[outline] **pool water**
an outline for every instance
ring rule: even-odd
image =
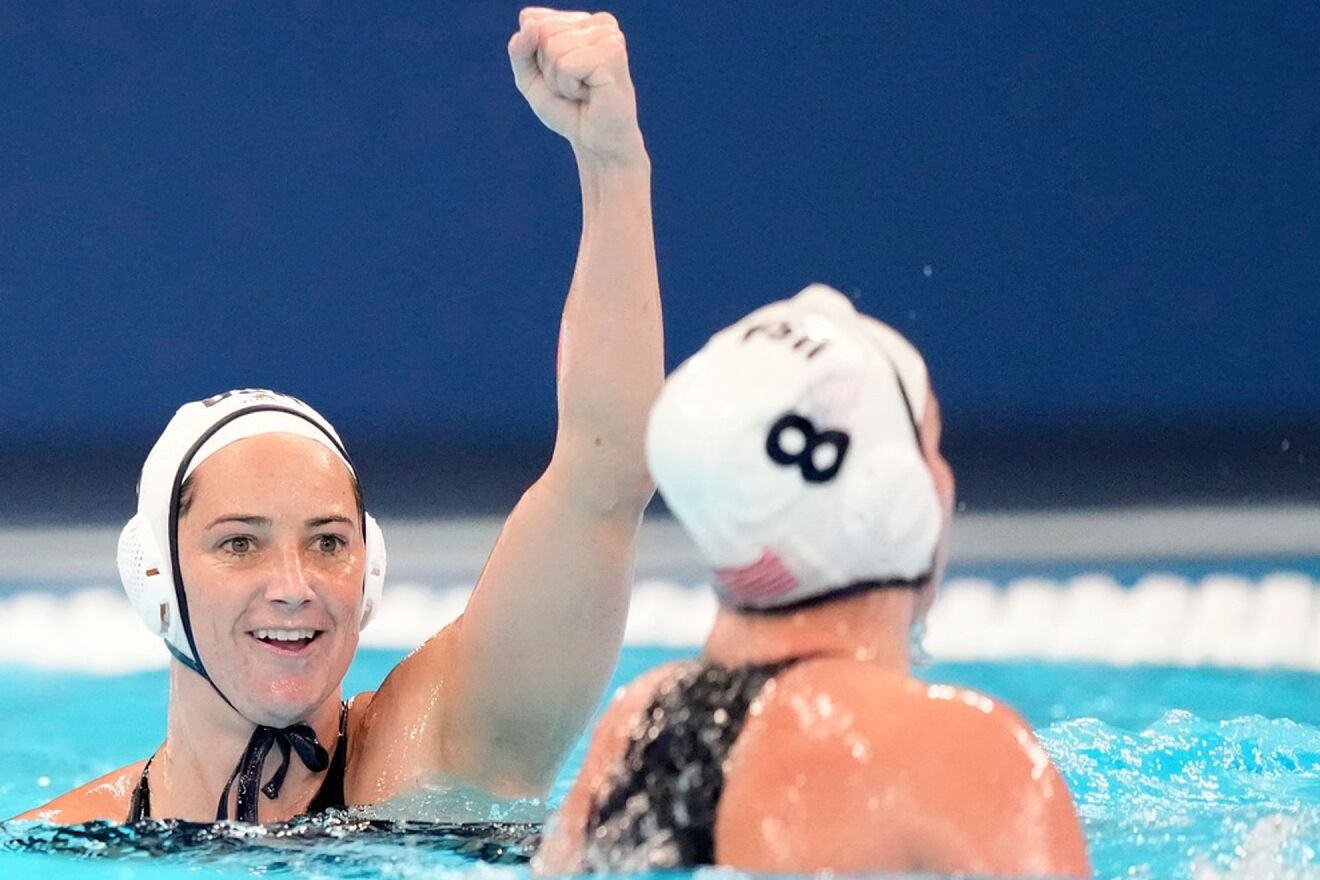
[[[1313,673],[1040,662],[935,663],[919,672],[928,679],[966,684],[1013,703],[1029,720],[1070,784],[1083,819],[1097,876],[1117,878],[1320,877],[1315,867],[1320,851],[1320,677]],[[0,829],[0,877],[134,879],[180,875],[396,878],[449,875],[526,877],[519,839],[523,826],[512,826],[483,848],[432,825],[395,829],[335,823],[271,832],[166,834],[144,841],[61,835],[52,842],[53,829],[25,826]],[[5,737],[0,743],[0,815],[11,815],[153,751],[164,732],[166,676],[162,671],[107,677],[0,666],[0,706],[4,706]],[[374,688],[405,652],[363,649],[349,672],[346,693]],[[659,663],[691,655],[692,651],[629,647],[614,678],[616,686]],[[551,800],[561,799],[583,757],[582,742],[561,773]],[[49,838],[43,846],[31,846],[31,836]]]

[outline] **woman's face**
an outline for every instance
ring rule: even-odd
[[[340,458],[318,442],[290,434],[267,434],[240,440],[220,449],[195,469],[186,507],[179,518],[179,558],[194,637],[202,661],[216,686],[248,720],[281,728],[305,718],[328,699],[335,698],[358,643],[366,554],[352,476]]]

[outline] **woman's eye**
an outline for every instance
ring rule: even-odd
[[[317,549],[322,553],[329,554],[337,553],[346,543],[342,538],[332,535],[324,535],[318,537],[316,540]]]
[[[223,541],[221,547],[231,553],[238,555],[243,555],[251,551],[252,547],[252,539],[242,536],[237,536]]]

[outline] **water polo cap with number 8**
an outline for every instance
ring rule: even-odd
[[[943,524],[940,500],[920,445],[919,430],[929,396],[926,367],[917,350],[892,328],[862,314],[838,290],[814,284],[792,298],[767,305],[720,332],[669,377],[651,413],[646,440],[648,465],[662,495],[714,570],[716,590],[722,602],[746,610],[787,609],[840,593],[882,586],[918,586],[929,577]]]

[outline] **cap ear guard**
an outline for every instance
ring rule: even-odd
[[[364,629],[373,617],[381,601],[387,566],[387,554],[382,531],[374,517],[365,513],[365,527],[366,559],[362,613],[359,626]]]
[[[117,553],[117,563],[121,581],[130,603],[150,631],[172,643],[176,643],[177,612],[172,578],[146,518],[139,514],[130,519],[121,532]]]

